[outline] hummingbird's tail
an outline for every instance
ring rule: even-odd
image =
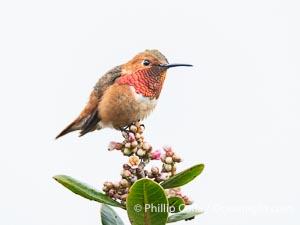
[[[70,124],[56,136],[55,139],[57,139],[65,135],[70,132],[78,130],[81,128],[80,124],[78,124],[77,118],[76,120],[75,120]]]
[[[103,127],[99,127],[98,123],[100,122],[100,118],[98,116],[98,109],[96,108],[92,113],[85,117],[84,118],[80,117],[80,116],[76,119],[70,124],[62,131],[57,135],[55,139],[57,139],[72,131],[81,130],[80,133],[79,137],[83,136],[84,135],[89,132],[93,131],[96,129],[100,129]]]

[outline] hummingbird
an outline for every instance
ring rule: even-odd
[[[159,50],[146,50],[138,54],[126,63],[115,67],[110,70],[100,78],[94,87],[89,97],[89,100],[85,107],[76,119],[57,135],[56,139],[70,132],[80,130],[80,137],[92,131],[108,127],[118,130],[122,130],[126,127],[135,122],[145,119],[154,109],[161,92],[166,76],[168,68],[183,66],[193,66],[189,64],[169,64],[165,56]]]

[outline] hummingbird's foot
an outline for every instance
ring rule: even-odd
[[[130,129],[129,130],[130,126],[129,124],[128,126],[122,127],[119,128],[122,133],[122,135],[124,138],[128,138],[129,137]]]
[[[127,125],[127,126],[119,128],[122,132],[129,132],[129,129],[131,125]]]

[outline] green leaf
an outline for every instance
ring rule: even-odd
[[[169,209],[171,213],[177,213],[181,211],[185,208],[185,204],[183,199],[180,197],[170,197],[169,199],[168,197]]]
[[[53,177],[57,182],[58,182],[76,194],[88,199],[113,206],[119,207],[122,208],[126,208],[123,205],[113,200],[108,196],[102,193],[86,184],[79,181],[69,176],[63,175],[57,175]]]
[[[194,219],[195,216],[200,214],[204,212],[198,211],[186,211],[184,212],[180,212],[172,215],[168,217],[167,223],[171,223],[183,220],[189,220]]]
[[[130,189],[129,194],[126,201],[126,206],[129,219],[132,225],[162,225],[166,224],[167,219],[168,215],[168,204],[166,195],[164,189],[158,184],[150,179],[144,178],[136,181]]]
[[[204,164],[198,164],[175,175],[166,180],[160,184],[162,187],[166,189],[178,187],[182,186],[188,183],[194,179],[202,172],[204,168]]]
[[[101,219],[102,225],[125,225],[119,216],[112,208],[105,204],[102,204],[101,209]]]

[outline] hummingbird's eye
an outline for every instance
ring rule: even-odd
[[[149,66],[151,62],[147,59],[146,59],[144,60],[143,60],[142,64],[145,66]]]

